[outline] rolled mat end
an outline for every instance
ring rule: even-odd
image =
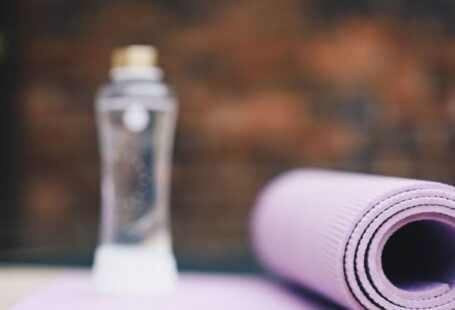
[[[251,218],[251,230],[253,245],[260,260],[267,269],[284,279],[309,288],[347,307],[357,309],[455,309],[455,188],[441,183],[408,179],[351,173],[301,169],[289,172],[272,181],[259,195]]]

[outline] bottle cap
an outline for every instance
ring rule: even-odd
[[[156,66],[157,60],[157,51],[155,47],[147,45],[128,45],[130,46],[120,47],[113,50],[111,58],[111,68],[126,67],[151,67]]]

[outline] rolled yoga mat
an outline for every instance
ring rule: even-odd
[[[455,187],[433,182],[358,174],[303,169],[286,173],[270,183],[258,198],[252,217],[251,229],[254,247],[261,262],[277,276],[313,290],[350,309],[455,309]]]

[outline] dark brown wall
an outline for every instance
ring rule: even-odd
[[[61,259],[89,257],[96,241],[99,198],[97,149],[93,110],[93,96],[97,87],[107,79],[109,51],[115,46],[131,43],[151,43],[160,49],[160,61],[170,83],[177,89],[181,103],[174,163],[172,207],[176,247],[180,256],[190,261],[208,261],[221,264],[248,256],[247,217],[257,192],[271,177],[291,167],[308,165],[423,178],[451,182],[455,181],[454,133],[455,107],[455,44],[452,24],[454,8],[450,1],[440,1],[433,5],[428,1],[386,1],[379,5],[370,1],[299,1],[295,0],[235,1],[45,1],[24,1],[21,12],[22,68],[17,97],[25,146],[23,163],[25,174],[22,185],[22,244],[32,257]]]

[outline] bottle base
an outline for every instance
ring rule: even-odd
[[[168,293],[176,289],[178,276],[176,262],[173,253],[169,251],[158,250],[144,246],[102,245],[96,250],[93,272],[94,285],[99,292],[107,294],[136,295],[159,294]]]

